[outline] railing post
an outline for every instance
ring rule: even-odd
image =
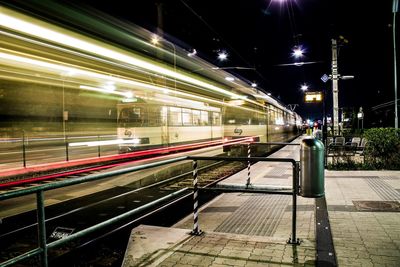
[[[251,183],[250,182],[250,171],[251,163],[252,162],[248,161],[248,165],[247,167],[248,173],[247,178],[246,187],[249,187]],[[251,156],[251,143],[249,142],[247,146],[247,157],[250,158]]]
[[[65,136],[64,142],[65,140],[66,155],[66,161],[69,161],[69,157],[68,144],[68,136]]]
[[[98,156],[100,159],[100,137],[98,134]]]
[[[47,267],[48,265],[47,258],[47,254],[46,233],[45,220],[44,199],[44,194],[42,190],[37,192],[37,211],[38,231],[38,236],[39,246],[41,249],[40,259],[43,267]]]
[[[193,228],[191,235],[199,235],[201,234],[201,230],[199,230],[198,219],[198,167],[197,160],[193,160],[193,188],[194,186],[193,199],[194,203],[193,210],[194,221]]]
[[[26,131],[22,130],[22,145],[23,161],[23,167],[26,168],[26,154],[25,139],[25,132]]]
[[[294,162],[293,165],[293,178],[292,185],[293,189],[292,196],[292,236],[289,238],[288,243],[291,244],[296,244],[296,245],[300,244],[300,240],[296,238],[296,227],[297,207],[297,197],[299,182],[299,162]]]

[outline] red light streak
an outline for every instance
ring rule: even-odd
[[[185,153],[183,151],[184,151],[206,147],[211,146],[221,147],[229,145],[239,144],[254,141],[254,137],[242,137],[244,138],[231,139],[229,140],[226,138],[219,140],[203,142],[191,144],[180,145],[171,147],[163,148],[159,148],[147,150],[132,152],[121,155],[115,155],[103,157],[101,159],[97,158],[87,159],[86,158],[85,163],[96,163],[104,161],[132,158],[136,157],[153,155],[166,154],[172,152],[182,151],[183,152],[174,155],[178,155]],[[109,165],[93,167],[84,169],[67,172],[59,173],[38,177],[3,183],[0,183],[0,188],[6,188],[20,185],[48,180],[66,176],[78,174],[86,172],[100,170],[110,168],[123,165],[131,164],[132,161],[129,162],[117,163]],[[151,159],[162,159],[171,155],[161,155],[163,156],[153,157]],[[138,159],[132,162],[137,162],[146,161],[150,159]],[[78,160],[74,162],[82,161],[83,160]]]

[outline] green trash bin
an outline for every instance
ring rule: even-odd
[[[300,152],[300,166],[301,170],[300,175],[300,187],[299,192],[301,196],[311,198],[317,198],[325,196],[324,183],[324,147],[323,143],[319,140],[315,138],[307,138],[302,140]]]

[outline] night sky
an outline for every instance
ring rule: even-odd
[[[394,99],[393,74],[392,13],[392,0],[369,1],[343,0],[288,0],[284,2],[277,0],[166,0],[107,1],[81,0],[75,2],[79,7],[96,9],[125,21],[129,21],[157,33],[158,19],[156,2],[162,4],[162,26],[164,37],[188,50],[195,48],[199,56],[221,67],[230,67],[234,66],[254,68],[257,70],[234,70],[237,74],[257,83],[262,89],[287,104],[299,104],[296,111],[305,118],[321,117],[321,104],[304,104],[300,84],[307,83],[312,91],[327,90],[327,111],[331,113],[332,103],[331,82],[323,83],[319,78],[324,74],[331,74],[331,38],[337,38],[341,35],[349,42],[339,48],[339,74],[344,75],[355,75],[355,80],[339,81],[339,107],[353,107],[357,110],[362,105],[365,111],[374,106]],[[280,64],[294,63],[295,59],[291,56],[292,50],[295,45],[302,45],[305,50],[305,57],[300,61],[311,61],[317,63],[300,66],[280,66]],[[221,48],[229,53],[228,61],[222,62],[217,61],[217,52]]]

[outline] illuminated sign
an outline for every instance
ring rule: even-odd
[[[322,92],[306,92],[305,95],[305,101],[306,103],[310,103],[321,102],[323,98]]]

